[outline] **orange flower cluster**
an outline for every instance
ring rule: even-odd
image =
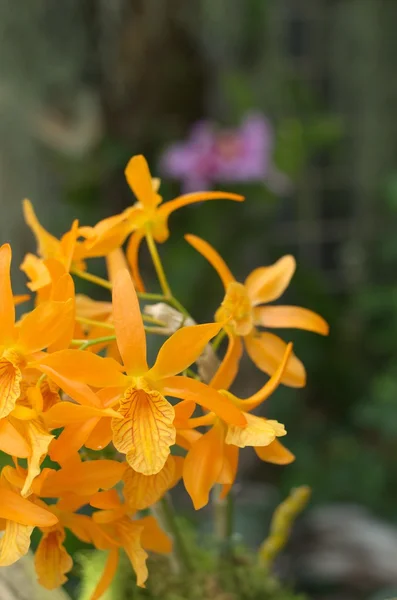
[[[223,496],[227,495],[236,477],[240,447],[252,446],[261,460],[287,465],[295,458],[277,439],[287,433],[281,423],[251,414],[279,385],[302,386],[305,382],[304,367],[287,344],[262,328],[296,327],[324,334],[329,330],[323,318],[308,310],[289,306],[267,306],[286,289],[296,267],[293,257],[285,256],[272,266],[258,268],[249,275],[244,284],[236,282],[223,260],[208,243],[190,234],[186,239],[216,268],[226,291],[213,323],[196,325],[172,294],[155,245],[169,238],[167,221],[171,213],[184,205],[210,199],[244,200],[240,195],[218,192],[188,194],[162,204],[158,181],[151,177],[145,158],[135,155],[126,167],[126,178],[138,201],[130,208],[91,227],[81,227],[76,220],[59,241],[41,226],[29,201],[24,202],[25,218],[37,239],[37,255],[27,254],[21,267],[29,279],[27,286],[35,295],[35,308],[16,322],[14,306],[27,298],[13,296],[10,279],[11,247],[5,243],[0,250],[0,450],[12,457],[11,465],[3,467],[0,477],[0,566],[10,565],[28,552],[32,530],[36,527],[43,533],[34,557],[39,582],[50,590],[64,583],[73,563],[64,546],[66,528],[81,540],[109,554],[92,599],[101,598],[116,572],[120,547],[126,551],[140,586],[145,586],[147,551],[171,553],[172,541],[153,515],[141,517],[138,512],[156,505],[181,478],[197,510],[207,504],[211,487],[221,484]],[[257,393],[242,400],[228,391],[237,374],[244,345],[252,361],[271,377]],[[162,288],[162,294],[146,292],[138,267],[138,249],[145,238]],[[75,293],[73,276],[85,278],[112,291],[112,302],[98,301]],[[102,279],[87,272],[87,259],[106,256],[109,280]],[[166,335],[152,367],[147,362],[147,335]],[[209,380],[203,381],[196,367],[208,352],[217,368]],[[226,334],[229,344],[220,364],[214,352]],[[126,260],[122,247],[129,236]],[[139,301],[145,301],[147,310],[141,310]]]

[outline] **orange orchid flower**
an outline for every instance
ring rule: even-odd
[[[267,304],[279,298],[288,286],[296,267],[295,259],[290,255],[284,256],[271,266],[257,268],[247,278],[243,284],[236,281],[223,259],[211,245],[199,237],[189,234],[184,237],[198,252],[204,256],[217,272],[224,286],[225,296],[220,308],[216,311],[215,319],[219,322],[229,319],[225,329],[229,338],[229,361],[223,366],[236,372],[241,355],[243,341],[248,354],[258,368],[270,375],[275,372],[285,352],[286,344],[282,339],[272,333],[257,330],[258,326],[268,328],[297,328],[325,335],[329,332],[328,324],[321,316],[310,310],[295,306],[268,306]],[[304,387],[306,379],[305,368],[300,360],[292,353],[282,379],[282,384],[294,387]]]
[[[4,467],[1,473],[0,482],[0,528],[3,532],[0,542],[0,566],[7,566],[12,564],[28,552],[30,545],[30,537],[34,527],[50,527],[55,525],[58,521],[57,517],[45,508],[37,505],[34,497],[28,498],[21,497],[19,488],[10,481],[8,475],[13,469],[10,467]]]
[[[83,382],[94,387],[106,387],[121,388],[117,410],[119,418],[112,419],[113,443],[118,451],[126,455],[127,462],[136,471],[145,475],[154,475],[162,469],[170,453],[170,448],[175,442],[176,431],[173,423],[175,415],[174,407],[165,399],[166,394],[178,398],[191,400],[212,411],[229,423],[244,427],[246,420],[234,404],[214,390],[199,381],[183,376],[176,376],[192,364],[200,355],[210,339],[220,331],[222,324],[215,323],[185,327],[173,334],[162,346],[153,367],[149,369],[146,358],[146,337],[138,300],[130,275],[126,270],[121,270],[116,276],[113,289],[113,318],[118,346],[127,374],[121,374],[114,362],[86,352],[65,350],[43,356],[37,365],[61,386],[60,379],[56,379],[57,374],[65,381]]]
[[[121,502],[114,489],[107,492],[100,492],[91,499],[90,504],[95,507],[101,509],[93,515],[93,519],[103,533],[103,540],[100,544],[94,538],[93,542],[96,547],[103,550],[109,550],[107,562],[101,578],[90,600],[97,600],[109,587],[116,573],[119,559],[119,549],[123,548],[127,555],[137,576],[137,583],[138,587],[144,587],[148,574],[146,564],[147,554],[145,550],[161,553],[170,553],[172,549],[172,544],[170,539],[162,530],[153,516],[131,520],[134,515],[126,504]]]
[[[150,234],[157,243],[164,243],[169,237],[168,220],[173,212],[186,205],[209,200],[226,199],[236,201],[244,201],[243,196],[233,193],[213,191],[189,193],[178,197],[163,204],[162,199],[158,192],[160,180],[152,178],[146,159],[140,154],[131,158],[125,170],[125,175],[129,186],[137,198],[137,202],[123,213],[130,224],[131,237],[128,244],[127,255],[134,281],[138,291],[144,291],[144,285],[139,271],[138,256],[140,245],[145,235]]]
[[[251,412],[266,400],[277,388],[281,381],[292,350],[292,345],[288,344],[283,359],[277,370],[269,380],[258,392],[243,401],[227,391],[232,382],[229,372],[221,368],[211,382],[211,386],[216,386],[220,393],[232,401],[243,413],[247,422],[247,427],[243,428],[228,424],[211,412],[203,416],[189,419],[187,427],[192,428],[203,426],[212,426],[208,431],[188,444],[188,453],[185,460],[183,474],[184,483],[196,509],[200,509],[207,504],[211,488],[217,483],[223,483],[225,496],[235,480],[238,464],[239,448],[253,447],[262,460],[279,464],[288,464],[294,460],[293,456],[276,438],[286,435],[285,427],[279,422],[252,415]]]
[[[57,301],[49,301],[41,304],[31,312],[22,318],[19,324],[15,324],[15,311],[10,278],[11,248],[7,243],[0,247],[0,318],[1,322],[0,341],[0,419],[6,417],[14,410],[21,391],[22,372],[32,362],[39,351],[52,345],[62,337],[69,326],[73,310],[73,304],[71,300],[65,302]]]
[[[30,280],[26,285],[33,291],[39,291],[50,286],[55,277],[70,271],[72,261],[76,260],[75,256],[77,247],[78,225],[78,220],[74,221],[71,230],[64,234],[60,240],[45,230],[45,228],[39,223],[30,200],[25,199],[23,203],[23,209],[26,223],[31,229],[37,241],[37,252],[39,256],[30,253],[26,254],[23,262],[20,267]]]

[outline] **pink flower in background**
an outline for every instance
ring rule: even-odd
[[[272,128],[268,120],[259,113],[250,113],[245,118],[239,128],[219,130],[212,123],[205,121],[197,123],[192,129],[187,141],[174,144],[167,148],[161,158],[160,169],[164,175],[180,180],[185,191],[194,191],[207,189],[215,183],[234,182],[265,182],[275,193],[285,193],[290,187],[290,180],[275,168],[272,161],[273,142],[274,138]]]

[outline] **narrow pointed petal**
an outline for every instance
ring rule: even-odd
[[[148,394],[145,390],[129,388],[120,402],[119,412],[124,419],[112,419],[113,442],[117,450],[125,454],[128,464],[136,471],[145,475],[154,475],[162,469],[170,453],[170,448],[175,442],[176,431],[173,424],[175,413],[171,404],[158,392],[152,391]]]
[[[117,274],[113,288],[113,317],[117,339],[117,344],[128,374],[131,375],[141,375],[148,370],[146,358],[146,337],[138,299],[130,276],[127,270],[122,270]]]
[[[148,557],[147,553],[143,549],[141,543],[141,538],[143,527],[132,521],[127,517],[116,523],[116,528],[118,535],[121,540],[122,545],[129,559],[136,574],[138,587],[145,587],[145,582],[148,576],[148,571],[146,565],[146,561]]]
[[[244,197],[238,194],[219,191],[204,191],[202,192],[194,192],[182,195],[162,205],[159,210],[161,214],[167,217],[173,212],[184,206],[195,203],[211,200],[230,200],[240,202],[244,201]]]
[[[107,417],[118,418],[119,416],[117,412],[109,408],[100,408],[92,406],[84,406],[70,402],[63,401],[53,406],[49,411],[43,415],[45,422],[49,428],[58,428],[67,425],[81,423],[93,417]]]
[[[37,218],[30,200],[25,199],[23,202],[23,209],[25,221],[32,231],[35,236],[37,243],[37,253],[43,258],[56,257],[60,251],[60,241],[49,233],[42,227]]]
[[[219,367],[211,381],[210,386],[218,390],[223,389],[227,391],[232,384],[237,374],[243,350],[243,345],[240,337],[228,333],[229,341],[227,351]]]
[[[207,242],[196,236],[189,234],[185,236],[186,241],[196,249],[213,267],[217,272],[224,286],[225,290],[230,283],[235,281],[235,279],[224,261],[217,251]]]
[[[10,414],[14,409],[18,398],[20,394],[20,387],[22,376],[20,369],[13,361],[4,357],[0,359],[0,418],[3,418]],[[12,357],[11,351],[9,355],[11,359]]]
[[[138,520],[139,525],[143,526],[143,530],[141,536],[142,547],[149,551],[158,553],[167,554],[172,551],[172,541],[168,535],[161,528],[154,516],[148,516]]]
[[[98,301],[94,300],[87,296],[83,294],[77,294],[75,298],[76,300],[76,308],[77,316],[80,317],[98,320],[102,320],[108,318],[112,311],[112,303],[103,301]]]
[[[63,264],[67,272],[69,272],[71,266],[77,243],[77,238],[79,234],[79,223],[77,219],[73,221],[71,229],[66,233],[62,237],[60,244],[61,248],[61,252],[63,256]]]
[[[271,377],[260,390],[246,399],[237,402],[241,409],[248,412],[253,410],[271,396],[283,380],[292,352],[292,345],[290,342],[286,347],[286,348],[283,356],[281,362]]]
[[[254,315],[255,323],[264,327],[279,328],[296,328],[314,332],[323,335],[328,335],[329,331],[329,327],[326,321],[318,314],[310,310],[301,307],[291,306],[265,306],[255,308]]]
[[[287,344],[277,336],[266,332],[255,333],[244,338],[247,351],[251,359],[258,368],[269,375],[273,375],[276,371],[283,359],[287,346]],[[281,382],[285,385],[292,387],[304,387],[306,382],[306,374],[305,369],[301,361],[292,353],[286,366]]]
[[[148,476],[139,473],[130,468],[126,470],[123,480],[124,482],[123,494],[126,502],[132,510],[144,510],[157,502],[171,486],[174,480],[175,470],[175,465],[173,457],[169,456],[164,466],[157,474]]]
[[[70,299],[65,302],[49,301],[43,303],[38,306],[30,313],[23,317],[20,323],[19,332],[19,343],[26,353],[33,353],[48,347],[59,339],[69,327],[70,319],[74,312],[73,301]]]
[[[65,534],[62,528],[56,528],[54,530],[44,533],[35,552],[34,562],[39,584],[50,591],[64,584],[68,578],[64,575],[71,570],[73,566],[73,561],[71,557],[67,552],[63,544],[65,538]]]
[[[208,386],[196,380],[181,376],[174,376],[162,380],[161,383],[163,389],[166,394],[174,397],[192,401],[208,410],[213,412],[223,420],[228,423],[244,427],[246,421],[244,416],[240,410],[227,398]]]
[[[82,405],[91,406],[95,406],[99,408],[102,408],[100,400],[88,385],[68,378],[57,372],[57,371],[46,365],[41,365],[37,367],[44,373],[75,401]]]
[[[32,492],[31,487],[34,480],[40,473],[40,468],[41,464],[48,452],[49,445],[54,438],[54,436],[48,433],[42,422],[38,419],[21,423],[20,433],[24,432],[29,444],[31,448],[31,455],[29,456],[27,461],[28,465],[27,476],[23,487],[20,494],[24,497],[29,496]]]
[[[151,174],[146,159],[141,155],[136,155],[131,158],[126,167],[125,174],[128,184],[134,193],[141,205],[148,209],[156,207],[161,200],[157,193],[154,191]]]
[[[15,312],[14,301],[12,292],[10,275],[11,255],[11,248],[9,244],[3,244],[0,248],[0,321],[1,325],[0,332],[0,344],[6,344],[12,342],[15,336],[14,328],[15,320]]]
[[[126,254],[130,269],[131,269],[132,278],[137,291],[141,292],[145,292],[145,286],[142,278],[140,273],[139,264],[139,251],[141,243],[144,237],[144,230],[137,230],[131,234],[130,238],[128,242]]]
[[[126,257],[122,248],[121,247],[115,249],[106,256],[106,262],[109,281],[113,283],[118,272],[123,269],[127,269],[128,271],[128,266],[127,262]]]
[[[245,285],[247,291],[253,305],[267,303],[277,299],[282,295],[288,286],[295,271],[296,267],[296,262],[293,256],[286,255],[270,266],[257,268],[246,278]]]
[[[248,446],[268,446],[277,436],[281,436],[286,434],[284,426],[276,421],[265,419],[249,413],[246,413],[247,426],[245,428],[241,428],[231,425],[228,426],[227,432],[225,440],[226,444],[234,445],[240,448],[244,448]]]
[[[31,449],[24,436],[19,433],[7,419],[0,419],[0,451],[4,452],[9,455],[20,458],[27,458],[31,453]]]
[[[52,460],[59,463],[61,465],[65,464],[74,453],[79,451],[86,442],[94,429],[100,420],[99,418],[93,417],[84,422],[70,425],[67,425],[57,439],[54,440],[49,450],[49,455]]]
[[[148,373],[148,377],[157,380],[175,375],[182,372],[195,362],[202,353],[208,342],[222,329],[222,324],[216,323],[196,325],[180,328],[169,338],[165,342],[160,349],[155,363]]]
[[[282,444],[276,438],[272,443],[267,446],[260,446],[254,448],[257,455],[261,460],[274,464],[281,465],[286,465],[291,463],[295,460],[295,456]]]
[[[30,537],[33,530],[33,526],[29,526],[11,521],[7,521],[4,533],[0,540],[0,567],[10,566],[22,557],[27,554],[30,546]]]
[[[119,550],[116,546],[116,548],[111,549],[108,555],[102,575],[92,595],[91,594],[90,600],[100,600],[110,586],[116,574],[119,562]]]
[[[218,426],[214,426],[197,441],[193,445],[185,459],[183,474],[184,485],[193,502],[196,511],[208,503],[209,495],[211,489],[218,479],[222,470],[224,457],[223,453],[224,443],[224,433],[222,427]]]
[[[95,387],[120,387],[128,385],[128,379],[122,374],[123,367],[112,358],[104,358],[93,353],[75,349],[68,349],[44,355],[35,365],[40,370],[43,366],[48,367],[66,378]]]
[[[54,514],[22,497],[11,490],[1,487],[0,492],[0,518],[16,522],[25,525],[30,525],[42,527],[48,527],[54,525],[58,522],[58,518]]]

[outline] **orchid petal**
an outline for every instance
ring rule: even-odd
[[[256,325],[261,325],[265,327],[278,328],[295,328],[314,332],[323,335],[328,335],[329,331],[329,327],[326,321],[318,314],[310,310],[301,307],[293,306],[261,306],[254,309],[254,317]]]
[[[224,286],[225,290],[230,283],[235,281],[235,279],[224,261],[217,251],[206,241],[194,235],[189,234],[185,236],[186,241],[198,251],[213,267],[217,272]]]
[[[247,277],[245,284],[249,297],[254,305],[270,302],[280,297],[284,292],[288,286],[295,271],[296,267],[296,262],[293,256],[287,254],[270,266],[257,268]]]
[[[113,288],[113,315],[118,347],[128,374],[131,375],[141,375],[148,370],[146,358],[146,337],[138,299],[131,278],[127,270],[122,270],[116,276]]]

